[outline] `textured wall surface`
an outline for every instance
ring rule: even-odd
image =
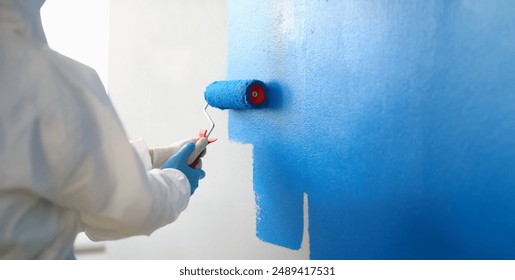
[[[254,184],[257,206],[257,236],[266,241],[293,249],[300,247],[303,227],[303,193],[307,193],[309,201],[309,226],[311,259],[515,259],[515,1],[509,1],[263,1],[235,1],[229,1],[228,19],[229,25],[228,79],[260,79],[272,86],[271,108],[254,111],[231,111],[229,115],[229,135],[233,140],[254,144]]]

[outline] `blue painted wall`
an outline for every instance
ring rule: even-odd
[[[228,79],[260,79],[272,86],[271,107],[264,110],[230,112],[229,129],[232,140],[254,144],[254,186],[258,208],[257,236],[265,241],[295,249],[301,246],[303,223],[303,193],[307,193],[309,200],[309,224],[311,259],[515,259],[515,1],[332,1],[247,1],[229,0],[229,51]]]

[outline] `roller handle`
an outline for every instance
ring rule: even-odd
[[[199,133],[199,138],[205,138],[207,135],[208,130],[204,129],[201,129]],[[195,160],[189,165],[191,168],[195,168],[195,167],[198,163],[200,159],[200,153]],[[218,139],[208,139],[208,144],[210,144],[216,141]]]

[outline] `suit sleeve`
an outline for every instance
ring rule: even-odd
[[[72,71],[62,71],[60,79],[69,79],[66,83],[57,82],[57,90],[61,91],[59,101],[61,109],[50,113],[42,119],[41,140],[43,148],[47,153],[48,170],[60,170],[51,176],[57,188],[47,191],[43,191],[43,195],[57,205],[76,211],[80,218],[81,227],[92,240],[112,240],[137,235],[148,235],[157,229],[177,219],[179,215],[188,205],[190,194],[190,185],[185,175],[179,171],[171,169],[163,170],[148,168],[148,163],[131,144],[97,75],[91,70],[84,71],[81,75],[76,74],[68,77]],[[77,82],[76,77],[82,77]]]

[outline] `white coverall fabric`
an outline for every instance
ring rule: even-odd
[[[39,9],[44,1],[16,0],[0,0],[0,259],[63,259],[74,258],[73,245],[77,233],[84,231],[93,240],[111,240],[136,235],[148,235],[158,228],[175,220],[188,204],[190,195],[190,184],[182,172],[172,169],[151,169],[150,157],[145,144],[140,141],[131,145],[96,72],[88,67],[52,51],[47,45],[41,24]]]

